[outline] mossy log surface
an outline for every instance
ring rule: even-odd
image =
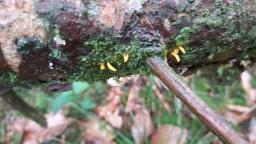
[[[186,70],[189,71],[202,66],[230,63],[234,66],[241,66],[241,61],[245,61],[251,64],[255,62],[256,52],[256,0],[250,0],[158,0],[85,0],[12,0],[0,0],[0,84],[14,84],[18,81],[35,82],[55,80],[85,80],[89,81],[100,80],[115,76],[123,76],[136,73],[145,74],[151,71],[146,67],[145,58],[156,55],[166,57],[169,65],[179,72]],[[179,46],[184,48],[186,52],[184,55],[181,50],[173,53]]]

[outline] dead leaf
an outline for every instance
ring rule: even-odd
[[[107,98],[107,104],[102,106],[98,106],[96,109],[97,114],[101,117],[103,118],[108,122],[114,127],[120,129],[122,127],[123,121],[122,117],[120,115],[120,110],[121,98],[120,98],[123,93],[120,87],[112,87]]]
[[[252,78],[249,72],[248,71],[244,71],[241,75],[241,83],[247,95],[247,103],[250,107],[251,106],[256,102],[256,89],[252,87],[254,86],[251,85],[251,80]]]
[[[248,107],[233,105],[229,105],[228,107],[230,111],[225,114],[226,119],[234,124],[238,124],[248,120],[252,118],[256,113],[256,106],[250,107],[252,108]]]
[[[51,113],[46,115],[47,124],[47,128],[43,127],[40,126],[40,125],[33,121],[28,119],[19,117],[14,119],[14,120],[9,122],[9,130],[12,131],[14,132],[12,133],[23,133],[24,138],[23,139],[23,143],[26,144],[37,144],[42,143],[46,141],[50,140],[55,137],[63,133],[68,126],[71,122],[71,121],[69,118],[65,117],[61,110],[60,112],[59,112],[55,114]]]
[[[240,116],[241,114],[234,112],[227,112],[225,115],[225,119],[229,122],[235,125],[239,124],[240,120]]]
[[[251,109],[249,107],[237,105],[229,105],[227,106],[229,110],[234,111],[232,112],[243,113],[248,111]]]
[[[141,101],[139,95],[139,89],[140,91],[139,87],[138,87],[134,85],[132,85],[129,91],[127,104],[125,110],[126,113],[129,113],[136,110],[141,109],[142,105],[141,107]]]
[[[256,144],[256,120],[254,119],[252,119],[250,123],[249,132],[248,136],[250,144],[251,143],[252,144]]]
[[[122,127],[123,123],[123,119],[120,115],[120,111],[121,110],[117,109],[114,111],[109,111],[107,108],[103,107],[100,109],[99,116],[104,118],[105,120],[111,124],[111,126],[116,127],[114,128],[120,129]]]
[[[155,85],[154,88],[154,93],[158,98],[160,102],[160,103],[165,109],[167,111],[170,113],[172,112],[172,110],[169,104],[166,102],[164,97],[165,97]]]
[[[121,82],[118,81],[114,78],[110,78],[107,80],[107,84],[113,87],[120,87],[121,86]]]
[[[152,144],[184,144],[188,141],[187,140],[189,134],[187,129],[184,129],[170,125],[162,125],[164,126],[159,127],[155,133],[153,135],[151,141]]]
[[[101,144],[115,144],[114,139],[114,133],[111,127],[105,123],[99,121],[94,119],[88,122],[84,125],[86,129],[84,133],[83,134],[84,139],[86,143]]]
[[[135,113],[134,123],[132,127],[131,128],[132,135],[135,142],[135,144],[143,144],[145,139],[147,139],[153,132],[154,128],[153,121],[150,114],[148,110],[144,108],[140,109],[142,110],[137,110]]]

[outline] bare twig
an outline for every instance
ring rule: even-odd
[[[7,87],[0,87],[0,96],[4,102],[11,106],[14,109],[20,112],[25,116],[37,122],[42,125],[46,125],[44,117],[33,108],[29,105],[22,99],[16,95],[16,94],[11,88]]]
[[[222,140],[226,143],[231,144],[248,144],[241,136],[236,133],[222,117],[215,112],[196,95],[183,81],[173,70],[164,60],[158,57],[153,57],[155,58],[148,58],[147,62],[151,67],[156,74],[169,88],[175,95],[181,99],[186,106],[201,120],[206,126]]]

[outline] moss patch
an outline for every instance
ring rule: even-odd
[[[0,86],[12,85],[16,85],[18,81],[18,77],[15,73],[11,72],[6,72],[8,73],[4,73],[4,74],[0,76]]]
[[[145,61],[147,57],[154,56],[154,55],[163,56],[165,51],[154,51],[154,49],[151,51],[144,51],[139,41],[135,39],[130,42],[131,43],[125,44],[121,44],[119,40],[113,40],[113,38],[100,38],[100,39],[88,41],[84,43],[85,47],[90,49],[91,51],[89,55],[83,56],[80,57],[80,63],[81,65],[79,69],[73,76],[73,78],[81,80],[91,81],[100,80],[106,79],[112,77],[118,77],[125,76],[133,74],[149,74],[150,70]],[[106,65],[109,63],[118,71],[114,71]],[[125,60],[124,55],[128,55],[128,60],[126,63]],[[104,64],[104,68],[99,68]]]

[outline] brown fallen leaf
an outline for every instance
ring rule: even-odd
[[[231,111],[239,113],[243,113],[249,111],[250,109],[250,107],[237,105],[228,105],[227,108]]]
[[[231,110],[225,114],[226,119],[234,124],[238,124],[246,121],[252,118],[256,113],[256,106],[251,107],[247,107],[234,105],[228,105],[228,109]]]
[[[120,115],[120,110],[121,98],[120,98],[123,93],[120,87],[112,87],[107,98],[106,102],[107,104],[105,105],[96,107],[96,113],[102,118],[103,118],[114,127],[120,129],[122,127],[123,121],[122,117]]]
[[[129,113],[136,110],[141,109],[142,105],[141,107],[141,100],[139,96],[139,94],[140,88],[135,85],[132,85],[129,91],[127,104],[126,105],[125,112],[128,113]]]
[[[240,120],[240,116],[241,114],[240,113],[232,112],[228,112],[226,113],[225,114],[225,119],[229,122],[235,125],[239,124]]]
[[[167,111],[170,113],[172,113],[172,110],[169,104],[165,101],[165,97],[155,85],[154,87],[154,93],[158,98],[160,102],[160,103],[165,109]]]
[[[249,133],[248,136],[250,144],[256,144],[256,120],[254,119],[252,119],[250,123],[249,129]]]
[[[135,144],[143,144],[145,139],[149,139],[148,138],[153,132],[154,128],[153,121],[150,114],[148,110],[144,108],[141,109],[136,111],[135,112],[134,123],[131,128],[131,131]]]
[[[253,106],[251,105],[255,104],[256,100],[256,89],[252,86],[251,81],[252,77],[248,71],[244,71],[241,75],[241,83],[242,85],[244,90],[245,90],[247,97],[246,96],[247,102],[247,103],[249,106]]]
[[[114,139],[114,134],[113,130],[110,126],[105,123],[95,119],[84,124],[85,128],[85,130],[83,134],[82,134],[84,139],[86,143],[101,144],[115,144]]]
[[[160,127],[159,127],[155,133],[153,135],[151,139],[151,143],[154,144],[185,144],[187,141],[187,137],[188,139],[189,133],[187,129],[185,129],[181,128],[170,125],[164,125]]]
[[[71,119],[65,117],[62,111],[59,112],[54,114],[55,113],[50,113],[46,115],[47,125],[47,127],[41,127],[40,125],[33,121],[25,118],[18,117],[14,119],[8,123],[9,129],[11,131],[14,133],[23,133],[23,144],[39,144],[52,139],[57,136],[63,133],[68,126],[71,122]]]

